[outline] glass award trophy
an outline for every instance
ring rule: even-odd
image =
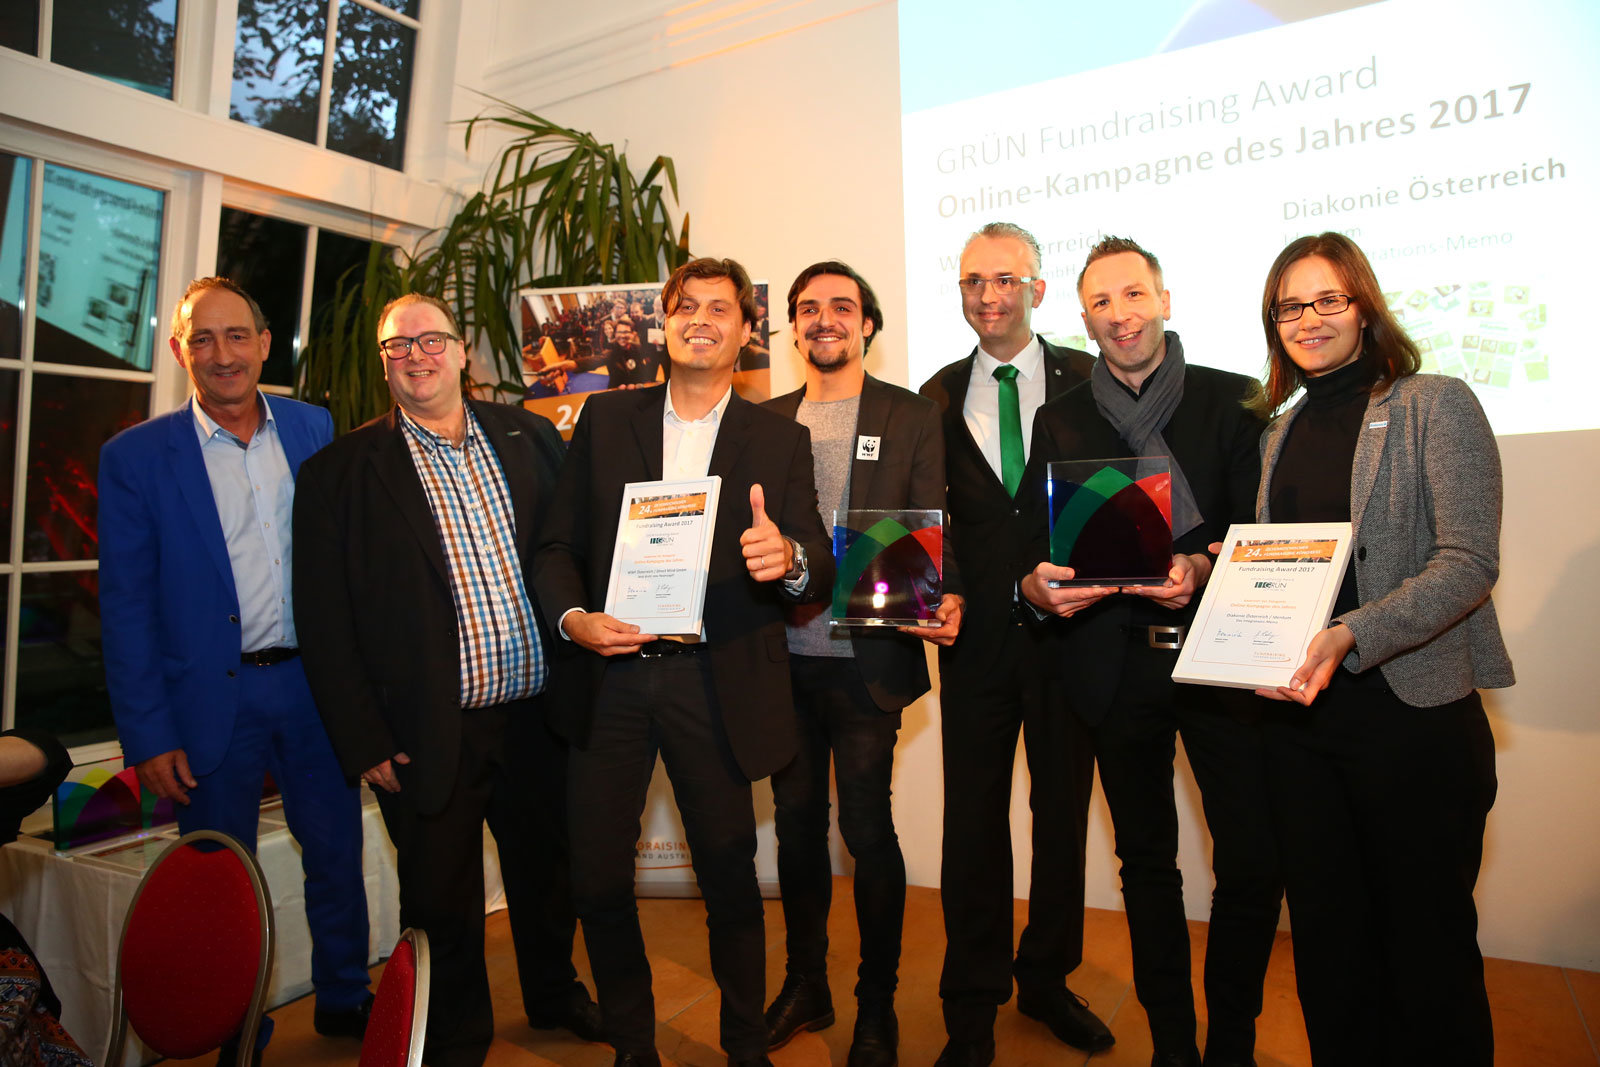
[[[830,619],[830,626],[939,626],[934,616],[942,598],[943,514],[940,510],[851,510],[834,512],[833,543],[836,572]]]
[[[1050,462],[1047,471],[1050,563],[1073,568],[1074,578],[1050,583],[1054,586],[1115,585],[1159,585],[1166,582],[1172,559],[1170,459],[1166,456]]]

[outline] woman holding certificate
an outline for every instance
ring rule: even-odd
[[[1259,522],[1352,521],[1356,545],[1328,627],[1316,635],[1289,686],[1257,692],[1288,704],[1268,717],[1265,732],[1269,779],[1282,846],[1300,999],[1316,1064],[1492,1064],[1493,1039],[1472,895],[1481,860],[1484,825],[1496,791],[1493,740],[1477,689],[1510,686],[1514,678],[1490,596],[1497,573],[1502,474],[1493,433],[1473,393],[1461,380],[1418,372],[1420,354],[1388,307],[1366,256],[1348,237],[1327,233],[1291,242],[1269,270],[1261,310],[1270,355],[1261,413],[1276,413],[1301,386],[1306,395],[1276,418],[1262,439],[1263,470],[1256,511]]]

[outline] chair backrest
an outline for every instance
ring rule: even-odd
[[[257,859],[229,835],[204,829],[186,834],[160,855],[145,875],[131,902],[121,935],[113,1007],[115,1024],[105,1063],[120,1064],[129,1027],[153,1050],[167,1058],[194,1058],[219,1047],[237,1034],[241,1060],[248,1063],[265,1005],[274,947],[271,904]]]
[[[429,995],[430,965],[427,936],[422,930],[406,929],[402,934],[386,965],[377,990],[362,1045],[359,1067],[420,1067],[424,1044]]]

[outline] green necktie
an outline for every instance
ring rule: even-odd
[[[1025,462],[1022,435],[1019,390],[1016,380],[1018,369],[1008,363],[994,369],[993,376],[998,384],[998,398],[1002,476],[1008,494],[1014,496],[1021,480]]]

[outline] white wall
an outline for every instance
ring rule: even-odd
[[[673,17],[659,1],[623,0],[587,13],[544,0],[503,0],[470,6],[461,30],[460,80],[627,147],[637,163],[664,152],[675,159],[696,253],[735,256],[781,293],[798,270],[818,258],[842,257],[871,280],[886,309],[887,325],[868,362],[872,373],[905,384],[903,232],[900,171],[896,5],[889,1],[854,7],[841,0],[808,0],[788,5],[709,0]],[[1600,582],[1595,564],[1600,512],[1592,487],[1600,459],[1600,432],[1513,437],[1501,441],[1507,482],[1502,581],[1495,597],[1521,682],[1512,690],[1486,695],[1498,745],[1500,795],[1490,822],[1480,887],[1481,944],[1488,955],[1600,969],[1600,825],[1600,704],[1583,670],[1591,660]],[[896,770],[896,816],[913,884],[938,885],[942,792],[937,700],[930,696],[907,711]],[[1179,786],[1190,915],[1203,919],[1209,899],[1208,852],[1196,789],[1184,767]],[[1108,816],[1097,792],[1089,850],[1089,900],[1092,906],[1121,907]],[[1018,896],[1026,896],[1028,821],[1025,771],[1019,768],[1012,809]],[[774,389],[793,388],[803,377],[793,358],[774,360]],[[951,336],[941,359],[957,359],[971,348],[970,336]],[[457,118],[476,112],[480,100],[458,90]],[[1156,247],[1184,240],[1182,233],[1151,236]]]

